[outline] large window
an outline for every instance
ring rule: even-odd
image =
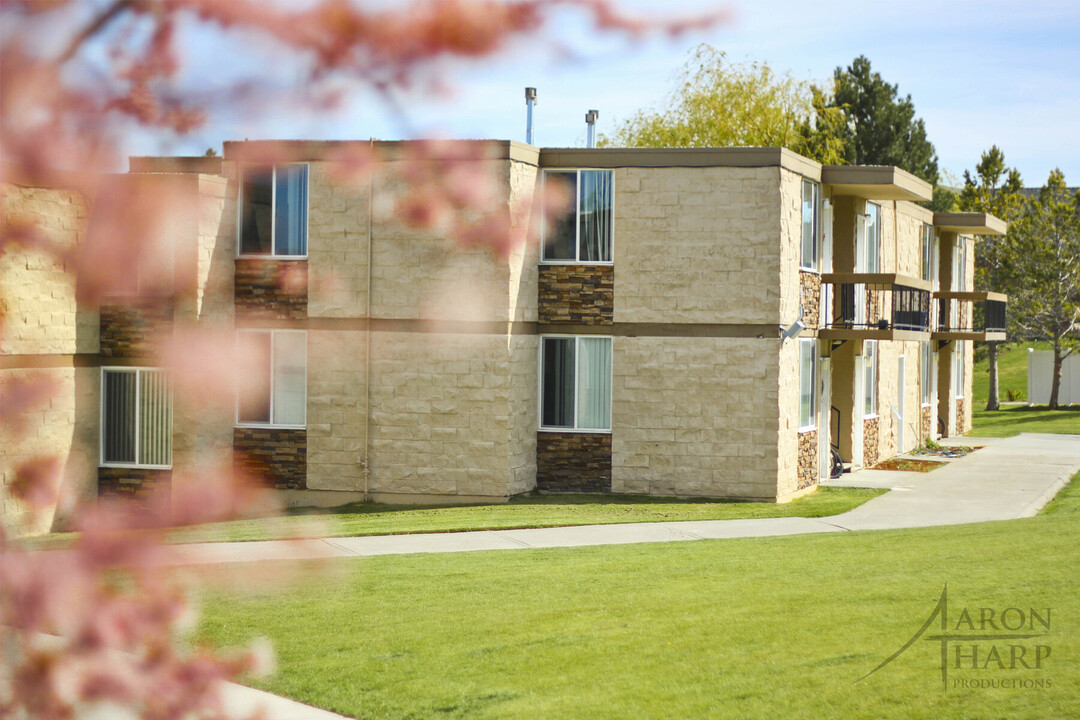
[[[966,267],[967,263],[966,246],[965,238],[958,237],[953,249],[953,291],[964,291],[966,288]]]
[[[541,342],[540,373],[541,383],[541,427],[547,429],[586,430],[611,430],[612,339],[608,337],[542,337]]]
[[[815,270],[819,269],[820,245],[820,185],[804,178],[802,182],[801,227],[801,257],[800,264],[803,268]]]
[[[965,361],[964,357],[965,345],[964,341],[955,341],[952,356],[952,361],[953,365],[951,375],[951,383],[954,398],[963,398],[965,393],[964,373],[965,367]]]
[[[864,404],[864,417],[873,417],[877,415],[878,366],[878,340],[865,340],[864,344],[863,359],[864,364],[863,375],[864,386],[863,390]]]
[[[245,167],[242,171],[240,209],[240,233],[239,254],[244,255],[288,257],[303,257],[307,255],[308,167],[304,164],[289,164],[266,167],[258,166]]]
[[[238,332],[240,356],[249,363],[239,374],[240,385],[237,402],[237,423],[241,425],[264,425],[294,427],[303,427],[306,421],[306,332],[290,330],[272,331],[245,331]]]
[[[159,468],[171,467],[172,419],[172,393],[165,371],[158,369],[130,368],[103,368],[101,375],[101,465],[106,466],[129,466]]]
[[[929,224],[923,224],[921,240],[921,261],[920,266],[922,279],[929,281],[936,281],[936,239],[933,226]]]
[[[563,182],[573,199],[571,207],[562,220],[545,227],[542,259],[549,262],[610,263],[613,258],[613,170],[547,170],[545,174],[545,182]]]
[[[799,339],[800,361],[800,429],[810,429],[816,425],[817,401],[815,389],[817,384],[818,368],[817,341],[812,339]]]
[[[933,356],[929,342],[920,342],[920,382],[921,404],[925,406],[931,404],[933,388],[932,384],[933,372],[932,362]]]
[[[878,263],[881,227],[880,222],[880,206],[868,202],[866,209],[866,214],[857,216],[856,248],[855,271],[859,273],[878,273]]]

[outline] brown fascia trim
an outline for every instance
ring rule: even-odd
[[[1006,234],[1008,227],[1006,222],[989,213],[981,212],[970,212],[942,213],[934,213],[933,220],[934,225],[939,231],[952,232],[964,235],[1002,235]]]
[[[219,157],[193,156],[131,156],[129,160],[129,173],[181,173],[221,175],[223,158]]]
[[[739,167],[743,168],[780,167],[816,181],[821,181],[822,165],[782,147],[763,148],[757,147],[727,147],[723,148],[544,148],[539,151],[540,167],[649,168],[708,167]]]
[[[348,158],[350,150],[366,150],[373,147],[382,161],[398,161],[406,158],[406,149],[418,141],[391,141],[343,140],[325,141],[303,140],[265,141],[226,141],[223,147],[223,160],[230,161],[266,160],[264,158],[286,158],[291,161],[327,161]],[[433,154],[429,159],[452,159],[458,155],[454,148],[483,149],[486,160],[510,160],[534,165],[538,164],[539,149],[517,141],[495,140],[452,140],[439,142],[445,149],[445,154]]]
[[[73,354],[22,354],[0,355],[0,370],[23,370],[77,368],[96,368],[104,366],[135,367],[155,366],[160,362],[151,358],[136,358],[128,357],[120,358],[103,356],[97,353],[75,353]]]
[[[908,172],[894,166],[829,165],[822,168],[821,183],[831,186],[833,194],[839,196],[853,196],[869,200],[931,200],[933,189],[931,184]]]

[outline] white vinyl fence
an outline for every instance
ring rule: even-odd
[[[1038,351],[1028,349],[1028,402],[1034,404],[1045,404],[1049,402],[1052,384],[1053,351]],[[1059,395],[1059,404],[1080,403],[1080,354],[1075,353],[1064,360]]]

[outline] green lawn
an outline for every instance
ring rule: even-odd
[[[1002,403],[1008,401],[1007,391],[1013,391],[1016,400],[1027,400],[1027,348],[1031,347],[1041,350],[1049,350],[1052,346],[1047,342],[1018,342],[999,345],[998,355],[999,399]],[[974,363],[972,386],[973,401],[976,408],[985,408],[989,394],[989,361],[984,358]]]
[[[1080,569],[1074,550],[1080,543],[1080,475],[1043,515],[1032,519],[940,528],[683,543],[383,557],[341,561],[353,571],[336,583],[317,578],[283,590],[250,590],[207,598],[199,638],[217,645],[237,645],[257,636],[270,636],[279,654],[279,673],[260,686],[323,707],[362,718],[936,718],[1041,718],[1070,716],[1080,704]],[[863,681],[855,682],[907,642],[930,616],[947,582],[950,631],[970,631],[959,619],[982,608],[1050,611],[1051,626],[1036,642],[1052,649],[1042,669],[950,669],[950,680],[997,680],[997,687],[975,690],[942,686],[939,643],[920,640],[889,665]],[[1008,641],[998,641],[998,652],[1009,656]],[[984,657],[992,643],[980,641]]]
[[[983,359],[975,363],[972,383],[973,409],[973,429],[971,434],[975,436],[1010,437],[1024,432],[1080,434],[1080,406],[1071,406],[1055,411],[1049,411],[1044,405],[1035,407],[1002,405],[1002,410],[990,413],[985,410],[989,392],[988,360]],[[1007,401],[1007,389],[1019,393],[1019,399],[1026,399],[1027,385],[1027,347],[1033,347],[1043,350],[1050,349],[1049,343],[1009,343],[999,347],[998,365],[999,369],[999,398],[1002,403]]]
[[[845,488],[820,488],[816,493],[785,504],[737,502],[702,499],[682,500],[637,496],[605,495],[534,495],[515,498],[504,504],[436,506],[432,507],[377,504],[353,504],[315,515],[303,514],[192,527],[172,533],[171,539],[177,542],[259,540],[277,537],[315,535],[331,537],[547,527],[616,523],[784,517],[821,517],[843,513],[880,494],[880,490]]]

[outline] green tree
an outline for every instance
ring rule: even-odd
[[[835,69],[833,105],[843,110],[849,122],[842,131],[848,153],[845,159],[848,163],[868,165],[894,165],[910,172],[935,186],[931,210],[944,211],[951,209],[955,198],[947,189],[937,187],[940,178],[936,150],[927,138],[924,120],[915,117],[915,110],[910,95],[899,97],[898,86],[885,82],[879,73],[872,71],[870,61],[864,56],[858,56],[846,70],[840,67]]]
[[[1015,299],[1011,304],[1014,319],[1026,339],[1051,341],[1053,348],[1053,372],[1049,409],[1058,409],[1062,365],[1065,359],[1080,348],[1080,190],[1068,191],[1062,171],[1054,169],[1037,197],[1029,202],[1025,212],[1014,228],[1017,284]]]
[[[646,147],[678,147],[783,146],[826,163],[841,162],[845,152],[842,141],[835,133],[844,126],[836,109],[827,105],[825,93],[808,82],[796,80],[789,74],[779,75],[766,63],[737,64],[729,62],[723,51],[704,44],[697,47],[682,69],[678,86],[668,99],[666,110],[642,110],[620,124],[612,135],[599,138],[601,146]],[[823,114],[817,118],[817,107]]]
[[[1025,205],[1020,172],[1006,166],[1003,152],[995,145],[983,153],[973,175],[968,171],[964,171],[964,186],[959,195],[958,202],[960,210],[990,213],[1011,224],[1019,218]],[[1012,289],[1011,272],[1016,249],[1012,234],[1001,236],[986,236],[979,241],[979,251],[976,256],[975,289],[1009,293]],[[988,343],[989,357],[989,395],[986,410],[1000,410],[999,400],[997,355],[998,342],[992,340]]]

